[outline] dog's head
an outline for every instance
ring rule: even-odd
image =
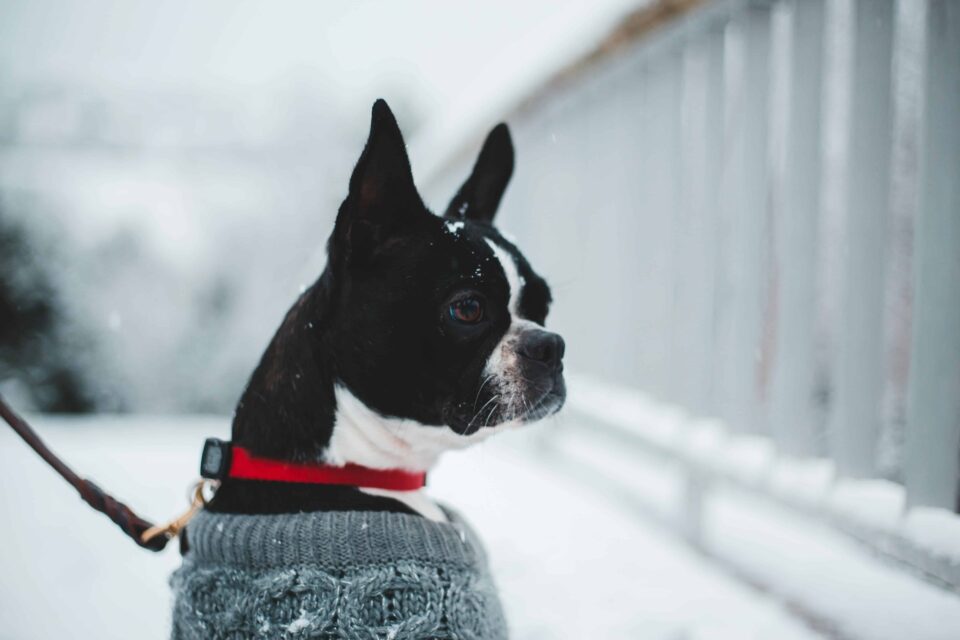
[[[507,125],[498,125],[488,136],[472,172],[441,218],[427,210],[415,187],[402,135],[389,106],[381,100],[374,104],[369,138],[353,173],[328,244],[329,261],[322,278],[293,306],[241,401],[235,421],[235,437],[259,441],[260,449],[270,453],[265,430],[288,424],[288,430],[296,433],[295,457],[308,456],[336,437],[335,426],[347,398],[375,416],[401,420],[419,431],[469,436],[498,425],[528,423],[558,411],[565,399],[562,337],[543,328],[551,300],[550,290],[515,245],[494,228],[493,219],[513,170],[513,149]],[[325,420],[331,423],[326,433],[315,432]]]
[[[374,104],[369,140],[351,177],[349,193],[341,207],[328,248],[337,293],[330,327],[338,380],[366,405],[382,414],[451,429],[463,435],[509,421],[530,422],[557,411],[565,399],[562,361],[564,346],[561,336],[543,329],[552,297],[545,281],[533,269],[515,245],[502,236],[491,223],[513,170],[513,149],[507,125],[498,125],[488,136],[471,175],[453,199],[442,219],[426,209],[415,187],[401,132],[385,101]]]

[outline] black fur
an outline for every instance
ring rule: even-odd
[[[489,133],[470,176],[449,204],[445,214],[446,218],[471,220],[491,223],[497,210],[514,168],[514,152],[508,128],[502,122]]]
[[[361,492],[356,487],[245,480],[230,480],[217,490],[215,498],[207,508],[213,512],[270,514],[299,512],[359,510],[416,513],[402,503],[390,498],[371,495]]]
[[[380,415],[411,419],[429,427],[467,433],[513,418],[504,407],[479,417],[478,407],[493,397],[482,385],[485,362],[512,322],[507,307],[509,288],[504,272],[486,241],[490,238],[513,255],[525,284],[520,300],[520,316],[543,325],[550,301],[550,290],[516,248],[491,223],[513,169],[513,149],[507,125],[499,125],[489,135],[471,175],[451,202],[444,220],[427,211],[416,189],[400,129],[384,100],[373,106],[370,135],[353,173],[328,244],[328,265],[319,279],[293,305],[269,345],[239,401],[233,423],[233,441],[259,456],[298,461],[320,461],[334,428],[336,410],[335,385],[342,385]],[[348,508],[410,511],[398,502],[369,496],[351,488],[226,481],[215,496],[211,510],[252,513]],[[483,321],[468,326],[447,317],[451,302],[466,292],[485,301]],[[561,368],[543,374],[547,391],[530,391],[562,398]],[[543,397],[531,398],[529,403],[543,405]]]

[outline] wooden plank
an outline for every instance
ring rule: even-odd
[[[915,241],[915,290],[908,409],[908,423],[905,477],[909,504],[939,506],[958,511],[958,480],[960,476],[960,4],[952,0],[934,0],[928,8],[924,136],[921,165],[922,184],[920,213]]]
[[[647,159],[644,172],[639,178],[645,182],[647,228],[652,238],[663,239],[655,246],[649,246],[647,262],[649,271],[639,276],[655,279],[650,288],[652,296],[644,301],[645,313],[655,315],[658,324],[654,332],[645,336],[654,378],[648,388],[660,397],[675,401],[681,396],[677,384],[677,364],[673,357],[676,351],[673,305],[675,272],[679,265],[675,257],[677,225],[676,220],[679,202],[680,160],[680,111],[681,69],[679,49],[664,50],[645,62],[647,84],[646,149]]]
[[[768,122],[770,30],[770,8],[764,5],[752,5],[730,23],[735,30],[728,52],[732,55],[726,70],[731,73],[726,79],[725,134],[729,142],[727,172],[725,176],[721,233],[723,273],[719,296],[718,336],[721,342],[721,415],[733,428],[746,432],[759,432],[763,427],[760,417],[760,393],[758,371],[761,349],[761,317],[765,300],[764,281],[768,216]]]
[[[844,239],[843,293],[837,349],[836,404],[829,435],[831,452],[841,474],[853,477],[871,477],[875,471],[883,382],[883,331],[884,264],[887,242],[891,141],[891,67],[894,0],[856,0],[854,7],[854,21],[850,131],[849,137],[846,224]]]
[[[790,92],[790,102],[782,205],[775,210],[775,258],[777,281],[776,333],[770,407],[771,428],[779,449],[784,453],[803,456],[818,453],[818,435],[823,429],[817,424],[815,368],[815,334],[816,312],[820,299],[817,291],[818,233],[821,221],[820,197],[821,147],[821,114],[824,13],[824,0],[794,0],[792,4]]]
[[[682,404],[694,414],[713,415],[716,409],[712,400],[714,383],[714,351],[718,208],[723,145],[723,86],[724,24],[718,24],[692,40],[685,51],[683,81],[680,203],[678,236],[678,269],[674,299],[674,316],[676,376]]]

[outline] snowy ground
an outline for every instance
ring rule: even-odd
[[[516,638],[662,638],[672,640],[702,638],[816,638],[781,609],[711,568],[686,549],[565,478],[563,473],[546,469],[526,453],[523,437],[450,456],[430,478],[435,494],[459,506],[470,517],[486,539]],[[4,476],[0,496],[0,513],[5,521],[0,548],[0,637],[7,639],[48,638],[129,638],[134,629],[141,638],[165,638],[169,603],[166,577],[179,561],[175,550],[156,557],[129,544],[106,519],[91,512],[10,433],[0,430],[0,467]],[[181,509],[186,485],[194,475],[199,447],[205,435],[227,435],[227,421],[222,419],[95,418],[71,421],[39,418],[36,423],[53,447],[73,464],[151,518],[163,519]]]
[[[431,476],[432,493],[464,510],[486,540],[515,639],[606,638],[684,640],[821,639],[777,597],[757,591],[596,490],[574,480],[565,468],[536,455],[530,431],[509,435],[466,452],[451,454]],[[44,638],[166,638],[168,625],[169,594],[165,579],[179,561],[175,550],[156,556],[134,547],[106,519],[93,513],[9,431],[0,429],[0,514],[5,522],[0,535],[0,640]],[[33,420],[51,445],[78,469],[92,477],[149,518],[164,519],[182,509],[187,485],[194,476],[199,449],[205,435],[227,436],[226,418],[121,418],[99,417],[73,420],[38,418]],[[960,602],[948,603],[939,620],[960,611]],[[730,527],[736,532],[744,518],[730,519]],[[549,430],[557,425],[546,424],[533,429]]]

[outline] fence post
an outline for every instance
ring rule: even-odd
[[[818,429],[815,407],[815,337],[816,311],[819,301],[817,289],[818,228],[820,223],[821,113],[824,6],[823,0],[793,0],[791,61],[784,189],[782,204],[776,212],[775,255],[778,286],[773,374],[770,405],[771,428],[780,450],[791,455],[806,456],[815,454]]]
[[[717,317],[718,306],[717,267],[720,258],[718,229],[720,220],[718,205],[721,200],[721,182],[724,147],[724,46],[726,22],[715,25],[708,33],[706,45],[707,65],[703,148],[704,160],[702,180],[703,214],[710,233],[708,260],[704,277],[709,279],[708,292],[708,315],[705,319],[704,360],[701,365],[703,376],[701,405],[697,407],[702,415],[717,416],[718,404],[718,385],[715,377],[718,370]]]
[[[841,474],[853,477],[870,477],[875,471],[883,382],[884,259],[886,247],[889,195],[890,160],[892,148],[891,81],[893,18],[893,0],[855,0],[854,12],[851,109],[848,163],[847,201],[840,328],[837,350],[836,404],[830,431],[832,453]]]
[[[676,403],[691,411],[696,405],[698,377],[698,368],[702,363],[702,350],[698,339],[702,336],[700,328],[706,319],[701,309],[704,296],[700,264],[706,257],[704,226],[697,207],[698,166],[702,133],[699,129],[704,101],[701,93],[703,86],[700,75],[701,61],[697,42],[684,42],[679,54],[680,90],[679,164],[676,178],[678,199],[673,232],[674,238],[674,267],[672,271],[673,291],[671,326],[672,330],[671,364]]]
[[[675,257],[679,227],[676,217],[679,201],[680,169],[680,126],[681,58],[678,49],[670,48],[656,53],[647,63],[649,88],[647,104],[648,110],[647,166],[644,180],[648,182],[649,211],[647,215],[651,232],[664,239],[663,245],[653,249],[656,268],[661,269],[657,284],[652,288],[655,298],[649,302],[654,306],[662,306],[663,312],[651,308],[650,313],[657,313],[662,327],[658,336],[647,337],[652,345],[660,345],[654,352],[657,358],[657,375],[660,379],[655,388],[661,398],[671,401],[679,400],[678,366],[674,359],[677,348],[676,340],[681,339],[674,327],[675,272],[681,267]]]
[[[722,161],[723,73],[723,22],[710,27],[703,35],[687,42],[684,55],[682,111],[681,178],[680,200],[683,224],[680,230],[679,270],[675,300],[674,330],[678,335],[677,375],[684,391],[683,405],[696,415],[712,415],[715,409],[710,400],[714,383],[715,277],[717,246],[717,205],[719,189],[719,172]]]
[[[915,289],[904,475],[909,505],[929,505],[958,510],[958,481],[960,477],[960,4],[953,0],[934,0],[928,5],[924,129],[921,157],[921,200],[914,255]]]
[[[721,290],[719,336],[722,342],[723,370],[719,373],[723,386],[721,415],[733,429],[743,432],[759,432],[762,426],[759,419],[760,395],[757,372],[761,354],[761,320],[765,298],[763,273],[768,219],[768,121],[770,30],[770,7],[765,3],[751,3],[734,22],[740,45],[727,69],[734,73],[726,79],[725,134],[729,136],[729,169],[724,182],[722,243],[724,273]]]

